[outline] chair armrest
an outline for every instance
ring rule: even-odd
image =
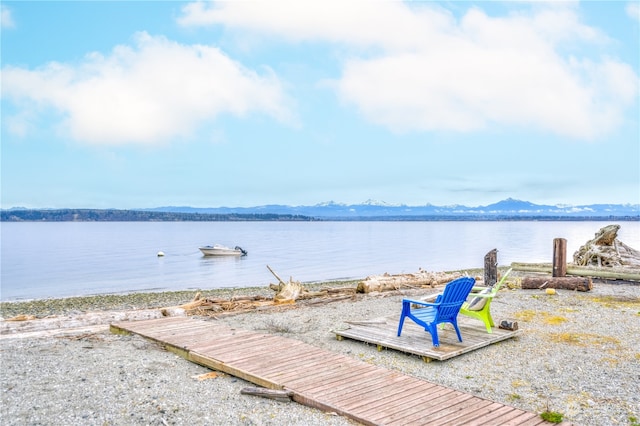
[[[501,279],[502,280],[506,278],[508,276],[509,276],[513,269],[514,268],[509,268],[504,274]]]
[[[496,293],[495,292],[491,292],[489,293],[474,293],[469,295],[469,297],[473,297],[490,298],[494,297]]]
[[[417,300],[409,299],[404,299],[402,300],[403,304],[406,303],[407,303],[426,306],[431,306],[436,307],[434,306],[438,306],[441,304],[438,302],[434,303]]]
[[[509,276],[513,269],[512,267],[505,272],[501,278],[496,284],[498,288],[505,282],[507,277]]]

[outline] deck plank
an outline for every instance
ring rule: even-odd
[[[310,389],[300,389],[303,391],[309,391],[319,398],[324,398],[332,400],[337,399],[346,400],[352,398],[361,398],[369,394],[378,392],[382,389],[389,393],[393,392],[393,385],[396,381],[400,380],[402,376],[398,374],[397,376],[380,375],[378,371],[372,370],[367,376],[357,381],[346,382],[340,386],[340,388],[324,386],[321,384],[310,387]]]
[[[410,424],[414,422],[421,422],[431,413],[439,413],[451,406],[455,406],[459,404],[463,404],[468,405],[479,399],[472,395],[449,389],[447,393],[442,393],[432,396],[426,393],[418,404],[414,404],[417,409],[406,409],[400,412],[395,413],[384,420],[384,424],[394,425],[395,424],[399,425]]]
[[[519,417],[524,413],[531,414],[531,416],[537,416],[532,413],[528,413],[525,411],[515,408],[503,414],[500,417],[500,425],[505,425],[510,423],[512,424],[513,425],[520,425],[519,421],[514,422],[516,423],[511,423],[512,422]],[[495,418],[493,421],[487,420],[484,418],[480,417],[481,422],[477,423],[487,426],[490,426],[495,423]]]
[[[111,324],[112,331],[119,333],[135,333],[160,343],[191,361],[232,375],[269,389],[285,389],[291,392],[294,401],[326,411],[331,411],[366,425],[442,424],[470,425],[493,424],[498,418],[501,424],[520,426],[539,424],[550,425],[535,414],[436,384],[392,370],[388,370],[354,358],[325,350],[293,339],[232,328],[210,321],[170,317],[158,319]],[[427,353],[433,356],[430,336],[418,327],[406,326],[399,343],[396,335],[396,324],[392,316],[375,325],[352,325],[361,335],[374,336],[377,344],[394,349],[393,345],[409,353],[417,347],[418,354]],[[467,324],[461,327],[465,346],[450,340],[454,330],[444,330],[440,335],[444,344],[434,353],[442,359],[472,347],[490,344],[496,341],[494,334],[506,339],[504,332],[487,334],[480,322],[476,330]],[[415,348],[407,351],[402,344]]]
[[[391,388],[390,384],[380,380],[373,382],[369,382],[367,386],[359,388],[350,384],[345,384],[336,389],[326,389],[319,391],[311,390],[308,395],[313,395],[313,398],[325,400],[331,402],[339,402],[345,406],[347,401],[351,400],[356,401],[361,401],[379,393],[388,386]],[[391,390],[384,390],[390,394],[394,392]]]
[[[241,346],[237,344],[237,340],[246,341],[251,341],[243,337],[238,338],[236,337],[227,337],[223,339],[217,339],[195,345],[194,345],[189,349],[210,353],[214,353],[222,357],[233,356],[238,352]],[[287,350],[308,350],[308,345],[304,345],[303,342],[294,341],[287,344]],[[247,352],[254,353],[259,352],[254,349]],[[260,343],[260,340],[250,339],[255,342]],[[273,341],[277,344],[281,342]]]
[[[330,363],[320,371],[308,372],[310,371],[301,371],[301,374],[297,377],[282,378],[282,380],[286,380],[289,385],[310,392],[316,393],[321,392],[325,389],[335,389],[345,383],[349,384],[354,382],[353,378],[357,377],[369,371],[369,368],[360,368],[349,365],[335,366]]]
[[[425,383],[417,385],[411,382],[407,388],[398,390],[391,396],[385,395],[387,392],[379,392],[383,396],[370,404],[359,404],[354,407],[348,407],[351,411],[365,415],[372,421],[377,424],[387,424],[390,418],[395,417],[400,410],[404,411],[404,408],[422,404],[427,397],[434,392],[439,394],[438,398],[449,398],[456,392],[449,389],[444,390],[436,388],[428,388]]]
[[[521,411],[509,406],[503,406],[493,411],[489,414],[477,419],[474,419],[469,422],[469,426],[491,425],[495,423],[499,418],[501,422],[502,421],[506,421],[521,414]]]
[[[342,380],[353,377],[358,375],[350,366],[344,365],[333,365],[332,363],[328,363],[324,366],[314,367],[317,371],[308,371],[308,369],[300,369],[297,375],[293,372],[279,378],[282,381],[293,387],[298,387],[301,389],[308,389],[312,386],[316,386],[321,383],[331,384],[335,385]]]
[[[452,424],[461,423],[463,424],[473,420],[490,414],[494,411],[500,408],[502,404],[497,403],[485,400],[485,401],[462,407],[455,407],[443,410],[443,413],[438,413],[439,417],[435,418],[432,416],[425,419],[430,425],[437,426],[447,426]]]
[[[278,358],[277,355],[262,353],[262,359],[248,359],[237,364],[250,366],[253,369],[264,374],[268,374],[274,377],[296,371],[299,374],[304,373],[305,368],[309,368],[310,364],[315,360],[321,361],[323,356],[316,351],[304,346],[302,347],[294,347],[288,348],[291,352],[291,356],[284,360]]]
[[[416,400],[424,395],[424,391],[413,381],[411,377],[401,378],[390,386],[385,386],[383,391],[368,394],[364,397],[356,397],[352,396],[340,401],[348,410],[357,413],[365,413],[370,412],[383,413],[385,405],[411,404]]]

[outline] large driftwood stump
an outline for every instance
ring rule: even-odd
[[[600,229],[595,235],[593,239],[588,241],[575,252],[573,256],[575,264],[579,266],[618,267],[623,267],[640,268],[640,251],[632,248],[617,239],[617,233],[620,228],[620,225],[609,225]]]
[[[270,284],[270,288],[275,291],[274,302],[279,304],[286,303],[294,303],[302,294],[305,290],[302,284],[298,281],[294,281],[292,277],[290,277],[289,282],[284,282],[267,264],[267,267],[272,274],[279,280],[279,284]]]
[[[521,288],[524,289],[545,289],[550,288],[583,291],[589,291],[593,288],[592,279],[589,277],[526,277],[522,279]]]

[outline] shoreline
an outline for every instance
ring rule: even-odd
[[[204,289],[166,291],[151,291],[124,293],[37,299],[10,301],[0,301],[0,321],[4,321],[20,315],[26,315],[33,316],[38,319],[59,315],[77,315],[88,312],[97,311],[126,311],[142,309],[158,309],[177,306],[190,302],[199,294],[205,297],[211,297],[230,298],[242,296],[257,296],[272,297],[276,293],[267,286],[256,286],[254,287],[232,287]],[[302,284],[306,290],[313,291],[329,287],[338,287],[355,286],[363,279],[316,281]],[[593,278],[593,284],[640,286],[639,282]],[[511,278],[517,279],[523,276],[548,276],[546,273],[526,271],[511,271]],[[454,271],[443,271],[443,273],[458,272],[478,277],[482,276],[482,268],[476,268]],[[503,273],[510,268],[501,266],[498,272]],[[422,290],[428,290],[427,286]]]
[[[112,311],[146,309],[157,309],[180,305],[192,301],[197,294],[226,298],[251,295],[271,297],[276,293],[267,286],[257,287],[234,287],[190,290],[137,292],[121,294],[110,294],[56,298],[34,299],[22,301],[0,301],[0,321],[9,319],[18,315],[31,315],[37,318],[44,318],[54,315],[72,315],[92,311]],[[326,287],[339,287],[349,285],[356,285],[359,280],[347,280],[343,281],[334,281],[302,283],[307,290],[314,290]]]
[[[267,286],[252,286],[250,287],[228,287],[207,289],[155,291],[147,291],[90,295],[7,301],[0,301],[0,321],[20,315],[32,315],[38,318],[42,318],[52,315],[67,315],[90,311],[146,309],[161,308],[175,306],[192,301],[197,294],[205,296],[228,298],[251,295],[271,297],[276,293]],[[352,286],[356,287],[358,283],[367,277],[355,279],[301,282],[304,288],[310,291],[315,291],[323,288]],[[477,277],[482,276],[483,271],[481,267],[456,270],[440,271],[440,273],[459,273]],[[499,273],[503,273],[510,267],[506,266],[498,266]],[[512,277],[518,276],[518,272],[511,272]]]

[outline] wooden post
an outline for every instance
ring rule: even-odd
[[[552,277],[565,277],[567,272],[566,255],[566,245],[567,241],[563,238],[555,238],[553,241],[553,254]]]
[[[497,281],[497,268],[498,264],[497,259],[497,249],[493,249],[485,255],[484,260],[484,286],[493,286]]]

